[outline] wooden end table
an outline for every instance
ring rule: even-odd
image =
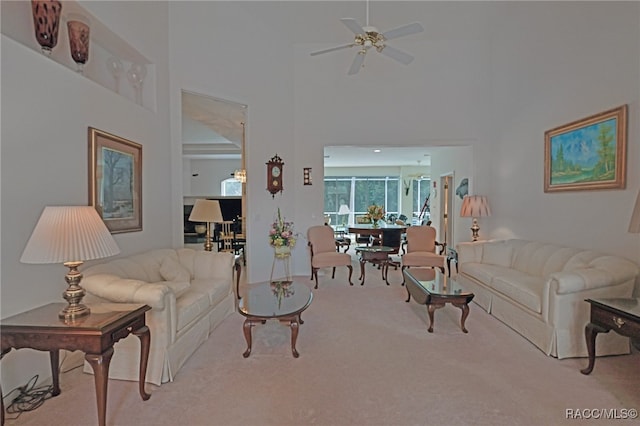
[[[98,424],[102,426],[106,424],[106,413],[108,374],[110,362],[114,351],[113,346],[116,342],[130,334],[136,335],[141,340],[141,350],[139,380],[139,392],[143,400],[151,398],[144,388],[150,343],[150,333],[145,321],[145,312],[152,308],[141,304],[89,304],[91,314],[72,323],[66,323],[58,317],[58,313],[67,303],[52,303],[4,319],[0,321],[1,349],[0,359],[12,349],[30,348],[49,352],[52,372],[53,389],[52,396],[60,395],[59,378],[59,350],[64,349],[72,351],[79,350],[85,352],[85,359],[93,367],[98,411]],[[4,405],[2,401],[1,407],[2,411],[1,421],[4,425]]]
[[[587,299],[586,302],[590,303],[591,307],[590,316],[590,321],[585,328],[585,335],[588,352],[589,362],[588,366],[580,371],[581,373],[587,375],[591,373],[594,367],[596,354],[595,351],[595,344],[597,333],[607,333],[612,330],[621,335],[632,338],[640,338],[640,299],[634,298],[603,298],[601,299]]]
[[[361,274],[360,278],[361,282],[361,285],[364,285],[365,279],[365,264],[368,262],[375,265],[379,265],[382,273],[382,279],[384,279],[387,285],[389,285],[388,278],[388,269],[390,262],[390,254],[395,252],[395,248],[384,246],[375,245],[373,246],[359,246],[355,248],[360,257],[359,259]]]

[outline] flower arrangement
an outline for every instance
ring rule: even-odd
[[[385,214],[384,206],[380,206],[373,204],[374,205],[370,205],[367,209],[367,215],[371,220],[376,221],[377,221],[383,218]]]
[[[279,208],[278,207],[277,218],[273,223],[269,232],[269,244],[274,247],[280,247],[284,246],[293,247],[296,243],[296,234],[294,231],[294,226],[293,222],[287,222],[283,219]]]

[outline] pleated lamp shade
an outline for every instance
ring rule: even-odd
[[[197,199],[189,217],[189,221],[196,222],[213,222],[218,223],[223,222],[223,218],[219,202],[215,200]]]
[[[84,261],[108,257],[120,253],[118,246],[94,207],[88,206],[46,206],[25,248],[20,260],[22,263],[41,264],[61,263],[73,261]]]
[[[491,216],[491,210],[489,206],[487,196],[471,195],[473,196],[464,196],[463,203],[461,208],[460,217],[482,217]]]

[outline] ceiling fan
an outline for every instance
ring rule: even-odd
[[[420,23],[416,22],[398,27],[385,32],[379,32],[377,28],[369,25],[369,1],[367,0],[366,5],[366,26],[361,26],[354,18],[344,18],[340,19],[343,24],[355,34],[355,40],[351,43],[323,50],[312,52],[311,56],[318,55],[356,46],[359,48],[348,72],[349,75],[357,74],[364,65],[365,54],[373,47],[376,51],[401,63],[407,65],[413,61],[413,56],[399,49],[386,45],[386,41],[424,31],[424,29]]]

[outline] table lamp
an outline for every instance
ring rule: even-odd
[[[69,270],[65,277],[68,287],[62,296],[69,304],[59,313],[59,317],[66,321],[70,321],[90,314],[90,309],[81,303],[86,291],[80,286],[82,275],[77,269],[84,261],[108,257],[118,254],[120,250],[102,219],[93,206],[47,206],[43,211],[36,225],[20,259],[21,263],[38,264],[44,264],[63,263]]]
[[[464,197],[460,214],[461,217],[472,217],[473,221],[471,229],[472,231],[472,241],[477,241],[479,228],[477,218],[482,217],[491,216],[491,211],[486,196],[480,196],[476,195],[470,196],[468,195]]]
[[[206,251],[212,251],[213,245],[211,235],[211,227],[210,225],[213,221],[218,223],[223,222],[223,219],[220,207],[219,201],[215,200],[197,199],[189,217],[189,221],[196,222],[205,222],[207,227],[205,238],[204,249]]]
[[[337,213],[342,216],[347,215],[350,213],[350,210],[347,204],[341,204]],[[346,225],[347,220],[343,220],[341,224]]]

